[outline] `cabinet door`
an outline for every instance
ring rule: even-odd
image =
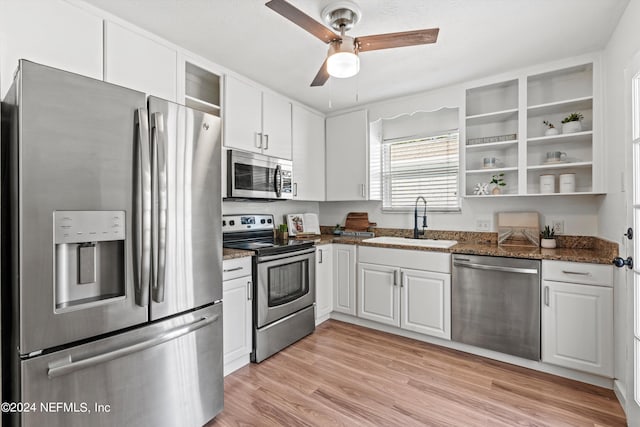
[[[292,156],[292,115],[291,104],[287,98],[268,92],[263,92],[262,97],[262,110],[263,154],[267,155],[291,160]]]
[[[102,19],[73,5],[66,1],[58,0],[33,0],[29,1],[0,1],[0,76],[1,100],[11,85],[19,59],[24,59],[102,80]]]
[[[334,311],[356,316],[356,285],[355,281],[356,275],[356,245],[333,244],[333,275],[334,293],[333,297],[334,301],[333,308]]]
[[[542,362],[554,364],[609,377],[613,377],[613,289],[606,287],[548,281],[544,280],[543,285],[542,312]]]
[[[326,201],[364,200],[368,199],[368,183],[367,179],[368,173],[368,122],[366,109],[326,118],[326,165],[332,169],[326,175]]]
[[[328,319],[332,310],[333,302],[333,290],[332,245],[322,245],[317,248],[316,253],[316,309],[315,313],[316,317],[316,325]]]
[[[223,282],[223,341],[224,363],[224,376],[232,372],[232,371],[249,362],[249,355],[252,348],[252,314],[251,287],[252,285],[251,276],[246,276],[228,280]]]
[[[292,144],[294,192],[293,196],[295,200],[325,201],[325,133],[324,118],[294,104],[292,112]]]
[[[226,147],[235,148],[251,152],[262,153],[262,133],[261,90],[232,76],[227,75],[225,78],[225,89],[223,110],[224,124],[224,138],[223,142]]]
[[[105,45],[104,56],[105,72],[104,79],[109,82],[144,92],[148,95],[152,95],[175,102],[177,101],[177,52],[173,49],[112,22],[105,21]]]
[[[358,317],[396,326],[400,326],[399,317],[399,311],[398,286],[400,271],[398,268],[381,265],[362,263],[358,263],[358,269],[357,273],[358,281]]]
[[[401,273],[401,328],[449,340],[451,336],[451,275],[426,271],[403,269]]]

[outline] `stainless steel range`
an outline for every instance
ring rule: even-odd
[[[314,243],[310,241],[289,240],[286,244],[277,244],[274,238],[274,220],[272,215],[223,215],[223,247],[248,250],[253,251],[253,349],[250,360],[258,363],[314,331],[315,327],[315,250]]]

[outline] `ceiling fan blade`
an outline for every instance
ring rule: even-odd
[[[329,78],[330,76],[327,70],[327,66],[326,65],[327,61],[326,58],[320,69],[312,82],[310,86],[312,87],[323,86]]]
[[[310,33],[326,43],[336,39],[340,39],[340,36],[336,34],[332,31],[303,12],[284,0],[272,0],[264,4],[274,11]]]
[[[359,51],[361,52],[417,45],[435,43],[437,40],[439,28],[418,30],[402,32],[365,36],[356,38],[356,41],[359,45]]]

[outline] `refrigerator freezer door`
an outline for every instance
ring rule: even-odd
[[[18,233],[10,252],[17,267],[12,273],[12,297],[17,308],[15,322],[19,323],[18,352],[25,354],[147,322],[148,314],[147,307],[136,304],[134,291],[132,221],[134,158],[136,128],[135,115],[138,109],[145,110],[145,95],[139,92],[22,60],[15,85],[19,122],[19,138],[9,142],[19,161],[11,180],[18,189],[18,196],[10,201],[19,211],[11,220]],[[78,236],[85,231],[86,243],[54,243],[54,215],[56,211],[123,212],[124,219],[117,213],[111,220],[121,228],[124,222],[125,238],[116,237],[110,242],[96,242],[91,230],[73,230]],[[105,283],[78,283],[87,278],[86,271],[81,272],[82,280],[68,279],[63,295],[90,295],[77,300],[56,302],[56,259],[62,265],[68,265],[68,277],[75,277],[79,250],[84,245],[97,245],[95,275],[105,274]],[[98,221],[99,233],[108,233],[109,224]],[[117,269],[111,266],[112,261],[119,263]]]
[[[223,402],[222,315],[222,302],[207,308],[127,332],[123,334],[21,362],[22,368],[22,391],[19,402],[37,402],[37,411],[22,413],[22,426],[78,427],[83,426],[173,426],[198,427],[206,423],[222,410]],[[40,402],[51,408],[54,412],[46,412]],[[61,402],[67,404],[67,408],[55,406]]]
[[[153,223],[153,268],[150,304],[150,318],[155,320],[201,306],[222,299],[221,183],[221,161],[220,118],[157,98],[149,97],[150,135],[152,151],[154,208]]]

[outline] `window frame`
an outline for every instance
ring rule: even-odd
[[[389,181],[388,182],[387,162],[385,151],[385,147],[392,144],[396,144],[405,143],[413,141],[423,141],[429,139],[448,136],[452,134],[456,134],[457,163],[455,192],[456,206],[452,208],[434,207],[429,207],[429,202],[427,199],[427,212],[436,213],[461,213],[462,209],[462,198],[460,194],[462,172],[461,169],[462,158],[461,160],[460,137],[461,132],[459,128],[430,132],[432,133],[399,137],[390,139],[381,139],[380,144],[380,190],[381,210],[386,213],[405,213],[414,211],[414,206],[399,206],[395,207],[386,205]],[[423,194],[416,194],[417,197]]]

